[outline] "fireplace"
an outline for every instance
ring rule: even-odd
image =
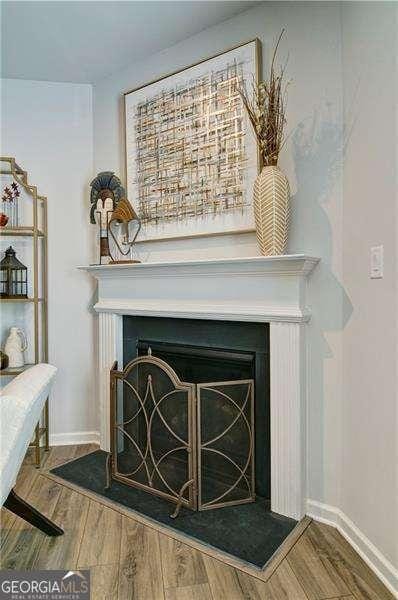
[[[269,418],[255,417],[255,444],[263,435],[271,451],[267,459],[272,465],[262,470],[257,447],[255,451],[256,493],[271,499],[271,511],[299,520],[305,515],[306,481],[306,405],[308,392],[307,373],[311,366],[306,360],[310,338],[306,335],[308,322],[311,316],[311,307],[308,302],[307,281],[319,259],[304,254],[268,257],[246,257],[157,262],[132,265],[106,265],[81,267],[98,280],[98,299],[94,308],[99,313],[98,326],[99,345],[98,362],[98,402],[101,449],[110,450],[110,415],[109,380],[110,368],[116,359],[121,367],[137,355],[134,343],[127,349],[129,334],[124,323],[129,316],[172,319],[205,320],[209,323],[223,321],[264,325],[269,331],[269,375],[261,361],[256,361],[255,394],[259,394],[260,376],[257,366],[262,368],[263,385],[269,387]],[[143,335],[142,340],[159,341],[157,334],[152,333]],[[268,489],[262,491],[259,468],[264,478],[263,483]],[[199,344],[191,340],[191,345],[210,346],[204,340]],[[255,411],[264,405],[255,398]]]
[[[182,506],[195,510],[206,510],[256,501],[256,494],[270,501],[269,394],[269,328],[267,324],[125,316],[123,320],[123,354],[124,370],[111,369],[111,452],[109,484],[112,478],[175,502],[174,518]]]

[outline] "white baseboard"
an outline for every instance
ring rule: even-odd
[[[79,432],[75,432],[54,434],[50,434],[50,446],[71,445],[87,444],[91,443],[95,443],[99,444],[100,440],[100,435],[99,431],[81,431]]]
[[[398,598],[398,570],[394,566],[374,545],[341,510],[335,507],[311,500],[307,500],[307,515],[315,520],[335,527],[351,545],[395,597]]]

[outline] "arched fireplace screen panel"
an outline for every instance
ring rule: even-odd
[[[129,363],[123,373],[111,370],[111,452],[112,478],[176,502],[181,501],[183,505],[195,509],[197,500],[194,485],[196,478],[196,434],[193,424],[193,404],[195,385],[181,382],[169,365],[156,357],[149,356],[136,359]]]
[[[245,380],[199,384],[182,382],[168,363],[151,355],[132,360],[121,373],[115,365],[111,372],[111,428],[110,477],[177,503],[176,515],[181,505],[196,510],[201,510],[254,501],[254,425],[254,380]]]

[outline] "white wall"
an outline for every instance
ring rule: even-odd
[[[40,193],[48,197],[49,263],[49,360],[60,369],[51,399],[51,433],[56,442],[68,442],[72,433],[98,430],[94,404],[94,376],[93,321],[87,309],[93,293],[93,284],[75,269],[78,264],[88,264],[91,254],[88,221],[88,184],[92,175],[92,88],[88,85],[15,80],[1,80],[2,104],[1,155],[14,156],[19,164],[28,171],[30,182],[37,186]]]
[[[341,509],[392,563],[398,564],[398,358],[397,247],[398,189],[397,86],[398,80],[397,65],[398,49],[397,45],[398,7],[392,3],[349,3],[342,4],[344,107],[348,141],[344,163],[343,280],[354,310],[343,332],[343,425],[342,488]],[[385,268],[384,279],[369,279],[370,246],[384,244]]]
[[[281,158],[281,165],[288,175],[293,191],[293,219],[289,247],[290,252],[307,252],[323,258],[313,277],[310,293],[314,308],[314,317],[310,327],[311,349],[311,370],[309,404],[309,479],[308,483],[309,497],[335,504],[339,503],[339,488],[336,484],[339,475],[341,439],[341,340],[343,292],[341,287],[342,267],[341,261],[342,203],[341,139],[342,107],[340,16],[338,3],[266,2],[238,16],[186,40],[94,85],[94,159],[95,171],[110,169],[124,177],[122,92],[242,42],[258,37],[262,41],[264,65],[268,65],[271,51],[281,28],[286,27],[285,40],[282,44],[280,59],[284,60],[289,52],[288,75],[292,80],[289,90],[288,113],[288,129],[293,134]],[[217,256],[256,255],[258,251],[254,235],[209,238],[196,241],[166,242],[142,246],[141,257],[146,260]]]

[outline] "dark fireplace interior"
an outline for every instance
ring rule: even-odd
[[[270,436],[269,413],[269,329],[267,324],[223,321],[124,316],[123,321],[123,361],[125,366],[133,359],[151,354],[171,367],[182,382],[197,384],[200,407],[198,413],[200,439],[217,441],[198,452],[199,503],[205,508],[213,508],[228,503],[252,502],[254,489],[256,496],[266,500],[270,500]],[[152,485],[162,493],[167,493],[166,482],[175,490],[190,478],[186,450],[174,451],[172,445],[178,445],[156,413],[151,423],[151,447],[152,459],[146,460],[145,469],[140,458],[145,451],[148,425],[134,393],[125,387],[122,396],[118,396],[118,402],[123,402],[123,421],[128,422],[138,412],[125,429],[130,435],[119,442],[118,467],[122,473],[134,473],[134,481],[145,486],[148,482],[148,466],[151,473],[153,462],[161,461],[159,470],[164,480],[154,471]],[[187,413],[189,409],[182,392],[173,392],[162,406],[162,413],[177,435],[184,439],[188,436]],[[145,397],[148,375],[151,375],[155,397],[168,393],[168,378],[159,374],[155,365],[140,365],[139,377],[132,373],[141,397]],[[242,408],[242,413],[233,426],[229,426]],[[183,494],[188,502],[189,492],[187,488]]]

